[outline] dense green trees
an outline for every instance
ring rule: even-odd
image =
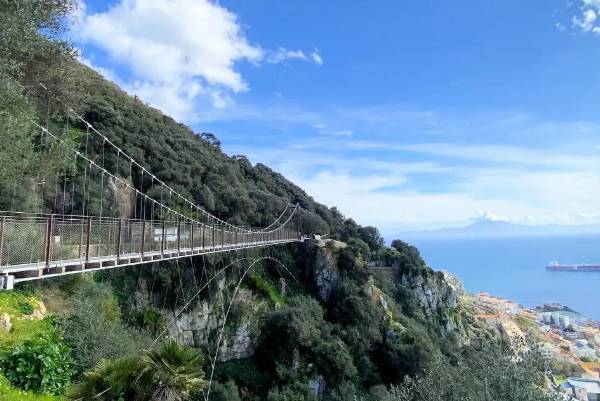
[[[5,209],[18,203],[21,210],[34,210],[40,202],[35,196],[38,191],[37,184],[56,171],[56,164],[49,163],[50,159],[41,156],[39,150],[40,134],[34,124],[44,118],[52,117],[56,110],[39,91],[41,83],[66,99],[75,103],[72,89],[76,81],[74,70],[74,51],[68,43],[56,39],[65,26],[65,16],[76,6],[73,0],[40,1],[36,0],[13,1],[5,0],[0,2],[0,94],[0,163],[3,167],[0,172],[0,208]]]
[[[295,377],[305,377],[312,374],[320,374],[325,375],[334,383],[338,383],[346,379],[353,378],[356,374],[356,369],[353,364],[351,356],[346,345],[338,336],[333,333],[333,327],[324,320],[324,311],[315,299],[307,297],[295,297],[288,300],[287,306],[269,313],[266,317],[258,340],[257,353],[260,366],[271,373],[282,383],[293,382]]]
[[[408,375],[400,386],[392,386],[388,392],[382,396],[381,401],[500,401],[557,401],[565,399],[560,395],[546,388],[542,374],[544,361],[532,345],[523,343],[510,347],[506,345],[493,347],[488,344],[477,343],[465,348],[461,354],[455,355],[452,359],[437,357],[427,369],[412,377]]]

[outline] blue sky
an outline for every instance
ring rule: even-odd
[[[108,2],[86,0],[71,35],[82,51],[82,60],[139,97],[199,131],[211,131],[221,138],[226,153],[247,155],[252,162],[266,163],[306,189],[317,201],[336,206],[361,223],[378,225],[384,232],[458,225],[483,216],[528,224],[587,224],[600,222],[600,117],[598,110],[600,50],[600,0],[520,0],[443,2],[289,1],[115,0]]]

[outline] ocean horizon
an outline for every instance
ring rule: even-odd
[[[454,239],[405,239],[405,241],[417,247],[426,263],[435,270],[446,270],[461,280],[466,290],[473,293],[483,291],[515,301],[526,307],[556,302],[566,305],[585,316],[600,321],[600,272],[564,272],[548,271],[544,268],[551,260],[567,264],[589,263],[600,264],[600,235],[571,235],[569,236]]]

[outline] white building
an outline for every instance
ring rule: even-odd
[[[559,325],[563,328],[565,328],[571,325],[571,320],[569,316],[564,315],[560,315],[558,318]]]

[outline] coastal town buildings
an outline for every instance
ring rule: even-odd
[[[512,338],[525,335],[529,333],[542,340],[540,351],[542,357],[552,362],[552,366],[556,366],[559,372],[552,372],[552,382],[558,385],[568,399],[583,401],[600,401],[600,326],[598,322],[586,318],[560,304],[545,304],[532,309],[524,308],[509,300],[483,292],[473,295],[468,295],[469,301],[478,311],[476,317],[489,326],[494,328],[503,335]]]
[[[569,378],[561,384],[561,390],[567,395],[581,401],[596,401],[600,400],[600,381],[596,379],[576,378]]]

